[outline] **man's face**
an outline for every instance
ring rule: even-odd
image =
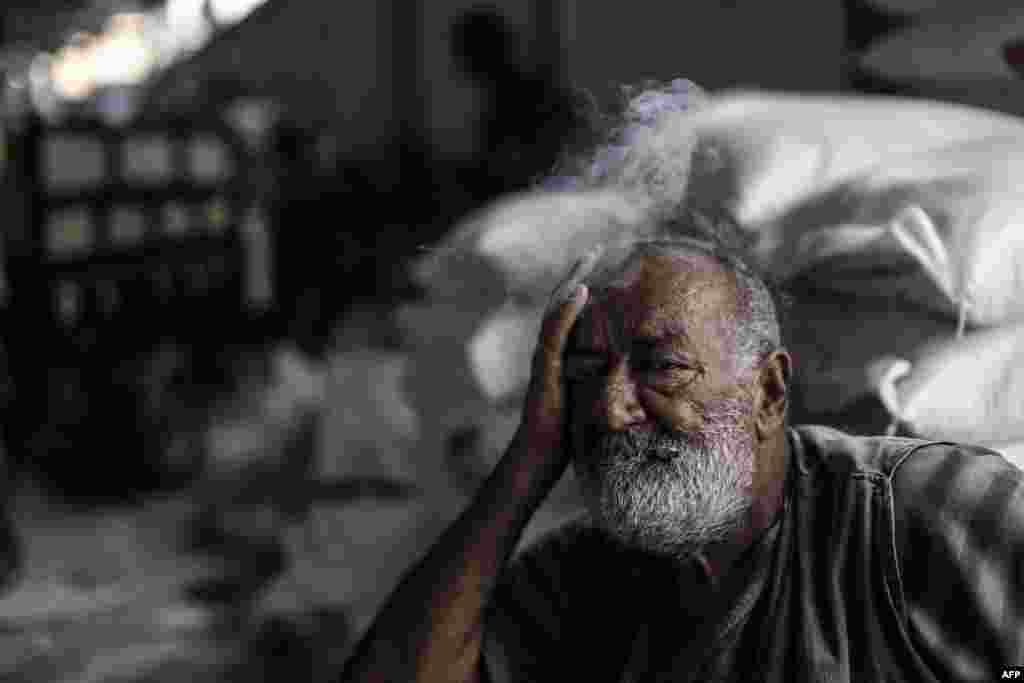
[[[749,382],[733,353],[735,287],[733,279],[708,255],[675,253],[636,254],[592,287],[593,297],[574,328],[566,351],[565,372],[569,389],[571,436],[575,469],[589,508],[597,521],[615,537],[626,544],[660,554],[683,558],[706,544],[724,540],[745,523],[750,506],[754,463],[752,404]]]

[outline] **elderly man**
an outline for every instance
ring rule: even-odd
[[[775,306],[766,284],[738,256],[717,244],[666,236],[583,258],[557,293],[542,327],[521,425],[507,452],[467,509],[401,582],[348,663],[347,680],[372,681],[990,681],[1005,667],[1024,664],[1024,475],[997,454],[975,447],[898,438],[857,438],[825,427],[788,427],[786,419],[791,359],[781,346]],[[511,559],[524,525],[572,460],[590,512]]]

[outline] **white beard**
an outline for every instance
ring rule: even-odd
[[[750,509],[754,462],[754,440],[743,420],[749,412],[742,401],[731,400],[720,403],[707,415],[708,425],[700,434],[679,435],[662,432],[654,434],[619,433],[602,436],[594,451],[576,459],[574,465],[586,504],[595,521],[615,539],[627,546],[683,560],[709,544],[726,540],[745,523]]]

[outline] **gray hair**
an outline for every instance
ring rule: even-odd
[[[782,345],[778,312],[772,294],[764,280],[749,270],[741,268],[732,268],[730,272],[735,276],[737,291],[737,309],[741,324],[737,325],[734,340],[735,352],[742,366],[749,371]]]
[[[665,223],[665,231],[678,241],[680,235],[695,234],[709,243],[711,253],[724,270],[733,276],[736,287],[736,308],[738,319],[735,327],[734,348],[740,365],[747,370],[753,369],[774,351],[782,347],[781,319],[788,301],[780,285],[757,265],[751,251],[755,238],[743,231],[727,211],[710,207],[700,209],[684,206],[676,215],[676,220]]]

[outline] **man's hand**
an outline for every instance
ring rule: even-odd
[[[596,264],[601,252],[595,250],[579,261],[555,291],[543,321],[521,424],[507,455],[501,459],[461,516],[446,530],[423,559],[405,575],[350,658],[342,679],[349,682],[392,681],[484,681],[482,656],[485,630],[485,610],[500,574],[515,549],[527,522],[558,480],[570,460],[564,442],[566,414],[561,358],[570,332],[589,295],[582,281]]]
[[[567,465],[568,453],[564,443],[566,414],[565,388],[562,371],[563,353],[572,328],[588,300],[589,291],[582,281],[590,274],[601,255],[601,248],[593,250],[576,262],[565,279],[555,289],[545,314],[533,360],[532,373],[524,403],[522,421],[514,443],[535,456],[542,456],[548,461]]]

